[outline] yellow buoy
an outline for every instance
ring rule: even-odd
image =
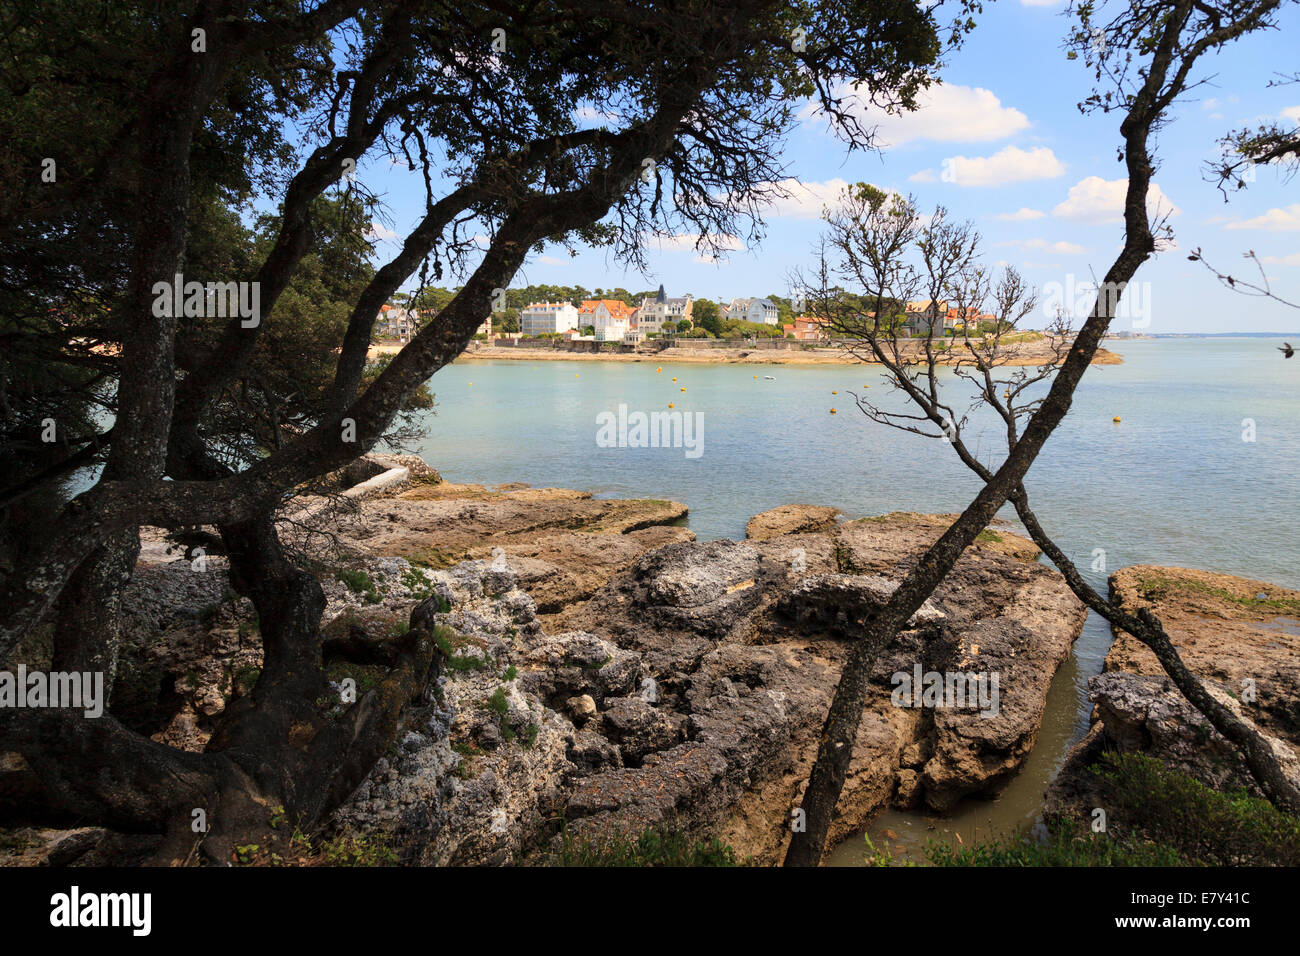
[[[674,383],[677,382],[677,378],[676,377],[672,377],[672,380]]]
[[[831,414],[837,414],[837,412],[835,408],[831,408],[830,411]]]
[[[686,388],[685,387],[681,387],[680,390],[681,392],[685,392],[686,390]]]
[[[1120,416],[1116,416],[1112,419],[1114,423],[1120,423],[1122,420]]]
[[[675,407],[674,403],[670,402],[670,404],[669,402],[667,407],[671,409]]]
[[[578,378],[579,376],[579,374],[577,373],[575,373],[575,378]]]
[[[471,387],[473,386],[473,382],[472,381],[467,383]]]
[[[833,395],[838,394],[837,390],[832,390],[832,393]]]

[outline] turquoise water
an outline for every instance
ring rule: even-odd
[[[702,538],[742,537],[749,516],[777,505],[794,502],[833,505],[853,518],[896,510],[949,513],[961,510],[980,486],[946,444],[873,423],[855,409],[850,389],[899,411],[906,407],[870,367],[667,365],[607,363],[475,361],[444,368],[431,382],[439,403],[420,453],[450,481],[490,483],[514,481],[590,490],[602,496],[665,498],[690,506],[689,526]],[[1028,474],[1027,487],[1040,520],[1093,585],[1105,594],[1107,573],[1128,564],[1151,563],[1209,569],[1300,588],[1300,360],[1282,360],[1280,339],[1126,340],[1113,345],[1125,364],[1089,368],[1068,415]],[[994,800],[965,800],[943,819],[889,810],[871,824],[872,840],[916,860],[930,838],[973,840],[1035,823],[1045,786],[1088,725],[1087,679],[1099,672],[1112,637],[1104,621],[1092,614],[1050,689],[1037,745],[1020,772]],[[681,448],[607,448],[597,446],[597,417],[601,412],[666,410],[668,402],[687,412],[704,412],[703,453],[692,461]],[[975,413],[965,435],[986,464],[998,464],[1006,450],[1000,422]],[[862,840],[853,837],[827,855],[831,866],[862,863]],[[964,386],[949,373],[944,380],[957,409]],[[1242,441],[1246,418],[1254,421],[1255,442]],[[1092,570],[1097,548],[1105,550],[1105,571]]]
[[[513,481],[590,490],[601,496],[673,499],[690,506],[690,527],[703,539],[743,536],[746,520],[759,511],[790,502],[832,505],[855,517],[895,510],[958,512],[980,487],[946,444],[872,423],[853,407],[852,388],[899,410],[904,404],[870,367],[666,365],[612,363],[477,361],[448,366],[430,381],[439,404],[418,451],[451,481],[494,483]],[[1041,521],[1097,584],[1106,576],[1091,572],[1094,548],[1105,549],[1108,569],[1141,562],[1205,568],[1300,587],[1300,545],[1294,525],[1300,514],[1300,360],[1283,361],[1273,339],[1179,339],[1118,342],[1125,364],[1088,369],[1069,415],[1033,466],[1026,484]],[[631,411],[667,410],[667,404],[704,415],[703,454],[691,460],[681,448],[598,448],[597,415],[626,404]],[[975,415],[966,435],[985,461],[996,463],[1006,451],[1001,429],[985,415]],[[1255,422],[1256,441],[1242,441],[1244,418]]]

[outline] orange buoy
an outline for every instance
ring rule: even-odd
[[[831,408],[830,411],[831,414],[837,414],[837,412],[835,408]]]
[[[1112,419],[1114,423],[1120,423],[1122,420],[1120,416],[1116,416]]]

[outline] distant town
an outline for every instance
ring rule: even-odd
[[[826,341],[829,337],[821,319],[795,312],[793,300],[778,296],[738,297],[724,303],[687,295],[672,297],[661,284],[655,292],[631,293],[624,289],[587,291],[584,287],[534,286],[506,291],[505,308],[488,316],[475,337],[487,341],[537,339],[633,345],[661,337],[743,339],[772,338],[809,342]],[[898,313],[900,335],[948,335],[963,331],[984,331],[997,324],[996,316],[970,308],[954,308],[944,299],[902,303]],[[416,297],[402,296],[383,306],[375,325],[375,340],[404,342],[417,333],[423,321],[433,317],[455,293],[448,289],[428,289]]]

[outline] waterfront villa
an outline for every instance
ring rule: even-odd
[[[560,333],[579,325],[579,311],[569,301],[530,303],[519,314],[521,334],[532,336],[548,333],[552,334]]]
[[[782,328],[787,337],[791,336],[797,340],[808,341],[819,341],[826,337],[820,320],[812,316],[799,316],[794,319],[793,323],[783,324]]]
[[[667,324],[674,326],[683,319],[692,320],[693,304],[691,295],[680,297],[667,297],[661,284],[654,299],[647,297],[642,299],[640,306],[632,315],[631,327],[645,334],[662,332]]]
[[[596,341],[621,341],[631,327],[632,308],[620,300],[600,299],[598,300],[584,300],[578,309],[579,325],[590,325],[594,327]]]
[[[758,324],[776,325],[779,321],[779,308],[771,299],[763,298],[735,298],[728,304],[721,306],[721,311],[724,317],[730,319],[736,319]]]
[[[405,341],[412,337],[418,329],[418,312],[401,307],[386,304],[382,306],[374,327],[374,334],[376,338],[385,339],[397,339]]]

